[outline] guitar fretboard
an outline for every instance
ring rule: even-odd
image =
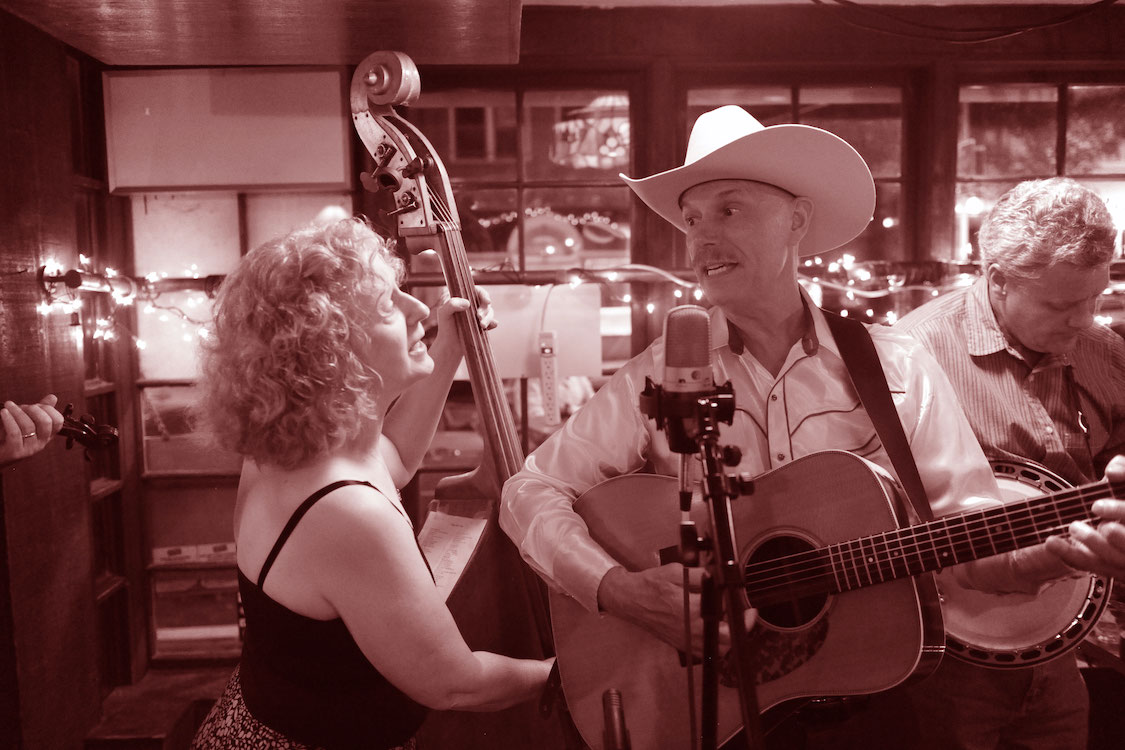
[[[937,570],[954,565],[1001,554],[1042,543],[1050,536],[1063,533],[1071,522],[1092,519],[1092,504],[1098,499],[1125,496],[1125,482],[1100,482],[1040,496],[1024,501],[944,517],[914,526],[896,529],[803,552],[749,564],[746,569],[746,585],[751,603],[760,606],[794,597],[843,592]]]

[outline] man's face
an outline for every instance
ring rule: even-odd
[[[994,267],[990,268],[990,298],[1000,326],[1011,341],[1040,354],[1059,354],[1069,352],[1073,347],[1079,334],[1092,325],[1097,303],[1109,281],[1109,263],[1089,268],[1081,268],[1065,262],[1049,267],[1039,279],[1025,280],[1006,277]]]
[[[718,180],[697,185],[685,191],[679,202],[686,227],[687,247],[690,261],[704,292],[712,302],[730,311],[760,301],[767,303],[783,284],[788,292],[796,278],[796,256],[794,244],[803,234],[811,217],[811,202],[803,198],[796,198],[773,186],[744,180]]]

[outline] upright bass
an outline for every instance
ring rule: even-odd
[[[477,408],[480,412],[485,449],[481,465],[469,474],[443,479],[435,489],[435,499],[419,536],[425,549],[428,538],[464,535],[458,542],[472,549],[468,555],[445,560],[430,559],[440,586],[448,590],[447,603],[469,647],[520,657],[542,658],[553,653],[545,588],[497,524],[501,484],[522,467],[523,455],[508,403],[496,368],[489,342],[472,309],[455,315]],[[350,89],[351,114],[358,135],[374,161],[374,169],[360,177],[366,189],[383,193],[398,234],[412,253],[432,249],[438,253],[450,295],[473,301],[476,294],[452,191],[445,167],[423,134],[395,112],[392,105],[410,104],[420,93],[420,77],[412,59],[400,52],[380,51],[367,56],[354,71]],[[419,734],[420,747],[494,748],[509,747],[563,748],[567,746],[567,723],[559,710],[547,715],[536,705],[522,705],[497,713],[433,712]]]

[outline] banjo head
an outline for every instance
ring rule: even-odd
[[[947,654],[967,662],[994,668],[1022,668],[1048,661],[1078,645],[1094,625],[1108,602],[1112,580],[1100,576],[1084,574],[1050,583],[1038,594],[994,594],[967,589],[959,585],[948,570],[938,575],[947,632]],[[1069,488],[1071,484],[1047,469],[1030,462],[994,461],[992,466],[1004,502],[1014,502]]]

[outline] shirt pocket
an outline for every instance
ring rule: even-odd
[[[835,405],[822,405],[822,409],[803,416],[791,434],[794,455],[801,455],[826,450],[844,450],[869,459],[882,453],[882,447],[871,421],[866,412],[857,401]]]

